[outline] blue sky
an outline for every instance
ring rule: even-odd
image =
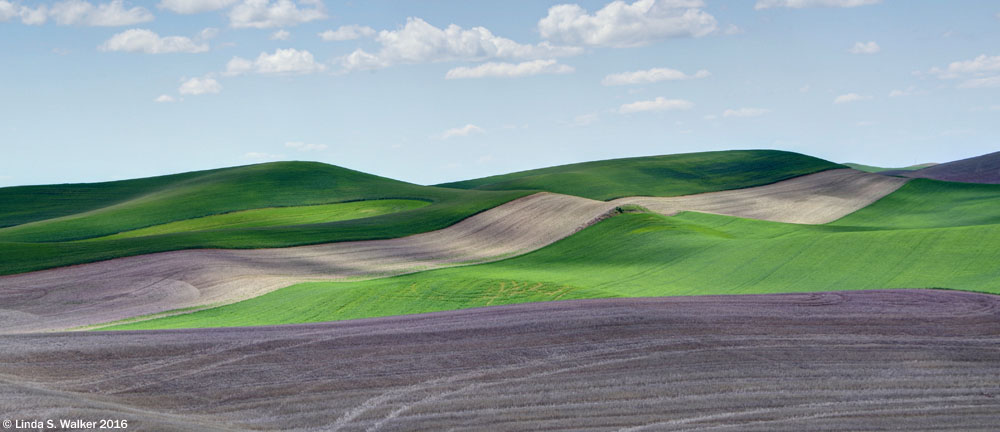
[[[769,148],[797,151],[840,162],[851,161],[890,166],[959,159],[999,150],[1000,123],[1000,4],[994,1],[848,0],[752,0],[504,1],[164,0],[160,1],[70,0],[39,2],[0,0],[0,186],[113,180],[279,160],[315,160],[417,183],[429,184],[586,160],[724,149]]]

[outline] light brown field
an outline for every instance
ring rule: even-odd
[[[604,431],[773,431],[922,430],[993,431],[1000,412],[1000,297],[962,292],[916,290],[640,299],[608,299],[541,303],[330,323],[270,327],[139,332],[70,333],[0,336],[0,411],[8,418],[128,418],[131,430],[470,431],[543,430]]]
[[[187,250],[137,256],[18,275],[0,277],[0,333],[19,333],[68,329],[174,310],[232,303],[304,281],[381,277],[448,266],[486,262],[530,252],[570,235],[609,214],[616,206],[633,203],[670,215],[684,209],[787,222],[826,223],[857,210],[900,187],[906,180],[848,170],[833,170],[754,188],[670,198],[634,197],[605,202],[558,194],[541,193],[525,197],[478,214],[442,230],[397,239],[329,244],[314,246],[250,250]]]

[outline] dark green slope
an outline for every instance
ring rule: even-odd
[[[278,162],[128,181],[96,184],[29,187],[54,195],[26,194],[22,188],[0,188],[0,195],[6,198],[0,214],[12,221],[25,214],[36,219],[46,214],[77,213],[0,228],[0,274],[8,274],[146,253],[195,248],[246,248],[279,247],[341,241],[393,238],[443,228],[469,216],[525,195],[530,192],[502,192],[470,191],[415,185],[326,164],[310,162]],[[428,201],[431,205],[411,210],[371,217],[316,224],[184,232],[132,238],[77,241],[170,222],[255,208],[320,204],[387,198],[401,198]],[[93,197],[96,204],[87,204],[85,197]],[[64,199],[64,195],[78,198]]]
[[[739,150],[733,151],[707,152],[607,160],[558,166],[438,185],[451,188],[486,190],[541,190],[603,200],[607,200],[629,196],[673,196],[758,186],[825,170],[846,167],[828,161],[796,153],[771,150]]]

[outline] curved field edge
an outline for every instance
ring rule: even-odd
[[[656,214],[620,214],[535,252],[495,263],[431,271],[365,282],[302,283],[238,303],[192,313],[113,327],[109,329],[150,329],[196,327],[247,326],[326,321],[418,313],[503,304],[586,298],[749,294],[907,288],[942,288],[1000,294],[1000,249],[991,246],[1000,243],[1000,224],[897,229],[833,224],[814,226],[777,223],[698,213],[682,213],[672,218]],[[847,223],[879,218],[865,213],[891,213],[897,211],[889,205],[866,208],[842,220]],[[896,192],[918,201],[921,194],[919,187]],[[949,218],[938,213],[924,216],[925,225]],[[996,213],[1000,208],[985,206],[981,210]],[[956,201],[967,201],[969,196],[956,196]],[[952,185],[929,184],[933,187],[957,187]],[[995,197],[996,190],[988,190],[986,195]],[[925,201],[941,199],[930,195]]]
[[[438,185],[451,188],[485,190],[539,190],[601,200],[607,200],[635,196],[678,196],[767,185],[791,178],[832,169],[846,168],[842,165],[797,153],[772,150],[732,150],[730,151],[693,153],[596,161],[551,167]]]
[[[317,224],[372,217],[416,209],[433,203],[425,200],[380,199],[336,203],[301,206],[271,207],[238,211],[172,222],[87,240],[88,241],[151,236],[181,232],[233,229]]]

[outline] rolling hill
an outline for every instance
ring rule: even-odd
[[[887,172],[887,174],[898,175],[914,178],[925,178],[948,181],[974,183],[1000,184],[1000,151],[988,154],[937,165],[913,171],[901,172]]]
[[[794,177],[844,166],[820,159],[796,153],[771,150],[735,150],[607,160],[558,166],[438,185],[442,187],[483,190],[539,190],[603,200],[632,196],[674,196],[741,188],[763,185]]]
[[[11,225],[0,229],[0,250],[6,258],[0,263],[0,275],[165,251],[199,248],[263,248],[400,237],[443,228],[470,216],[534,192],[551,189],[542,184],[521,184],[470,190],[453,187],[420,186],[321,163],[309,162],[277,162],[143,179],[93,184],[0,188],[0,197],[7,203],[0,212],[0,223]],[[644,195],[679,195],[749,187],[841,166],[808,156],[778,151],[734,151],[613,160],[584,164],[586,183],[563,184],[585,198],[600,188],[603,199],[629,190]],[[237,227],[208,227],[201,218],[263,208],[322,205],[386,199],[427,200],[431,205],[382,215],[329,221],[299,220],[292,225],[243,224]],[[563,181],[564,167],[548,179]],[[161,227],[173,223],[172,228]]]
[[[117,329],[139,329],[263,325],[364,318],[516,303],[591,298],[737,294],[907,288],[946,288],[1000,294],[1000,250],[992,246],[1000,242],[1000,186],[952,184],[918,179],[885,198],[833,223],[814,226],[771,222],[699,213],[684,213],[671,217],[650,213],[626,213],[611,218],[538,251],[495,263],[430,271],[363,282],[299,284],[235,304],[187,314],[113,327]]]
[[[853,169],[865,172],[874,173],[878,173],[890,171],[912,171],[937,165],[937,163],[926,163],[897,168],[891,168],[881,167],[856,163],[844,163],[844,165]]]

